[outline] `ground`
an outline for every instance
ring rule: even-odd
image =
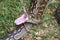
[[[39,40],[60,40],[60,24],[59,26],[55,19],[54,15],[55,13],[54,12],[59,4],[59,2],[54,0],[49,1],[53,3],[50,4],[45,8],[44,13],[42,18],[42,22],[41,23],[37,25],[33,25],[28,34],[25,38],[25,40],[30,40],[31,39],[32,40],[36,40],[34,39]],[[27,1],[23,2],[22,2],[19,0],[0,0],[0,38],[1,38],[5,35],[6,35],[15,29],[16,27],[14,23],[14,20],[19,17],[22,13],[22,11],[21,7],[24,5],[26,5],[28,8],[29,4],[29,0],[28,1],[27,3]],[[52,1],[53,1],[54,2],[52,2]],[[29,39],[27,39],[27,38],[28,38]]]

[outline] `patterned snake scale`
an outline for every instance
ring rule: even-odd
[[[22,40],[23,37],[24,39],[24,37],[27,33],[32,25],[31,23],[33,23],[38,24],[36,23],[40,22],[43,12],[47,3],[47,0],[41,0],[41,3],[40,0],[30,0],[30,6],[28,12],[29,10],[28,17],[29,15],[29,20],[27,22],[17,26],[15,30],[9,34],[5,36],[1,39],[0,40],[18,40]],[[20,39],[20,38],[21,38],[21,39]]]
[[[60,24],[60,5],[59,5],[56,10],[55,13],[55,18],[58,24]]]

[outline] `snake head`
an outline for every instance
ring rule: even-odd
[[[28,15],[26,11],[25,7],[23,7],[23,11],[24,11],[23,15],[16,19],[14,22],[16,25],[19,25],[27,21],[28,19]]]

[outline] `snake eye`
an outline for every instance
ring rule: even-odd
[[[24,13],[27,13],[26,8],[25,6],[22,6],[22,9]]]

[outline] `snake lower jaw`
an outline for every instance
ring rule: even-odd
[[[38,24],[42,21],[39,19],[29,19],[25,22],[28,22],[34,24]]]

